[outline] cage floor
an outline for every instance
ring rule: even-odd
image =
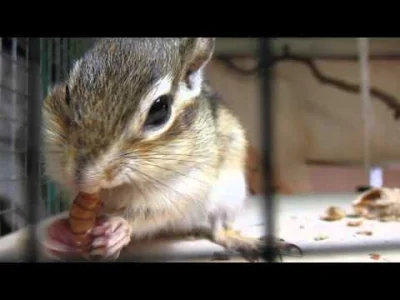
[[[276,197],[277,229],[279,237],[296,244],[302,248],[304,257],[284,257],[284,262],[400,262],[400,254],[396,249],[396,243],[400,244],[400,222],[383,222],[364,220],[360,227],[348,227],[347,222],[351,219],[343,219],[339,221],[331,222],[322,221],[320,217],[329,206],[339,206],[351,213],[351,203],[355,195],[309,195],[305,196]],[[222,248],[206,240],[186,239],[176,240],[161,240],[137,244],[131,243],[121,256],[121,260],[129,260],[128,255],[169,255],[168,260],[172,261],[213,262],[214,252],[222,252]],[[237,221],[241,231],[253,236],[260,236],[264,234],[263,217],[260,207],[261,198],[254,197],[249,199],[248,207],[242,218]],[[21,230],[0,239],[0,260],[23,261],[24,247],[27,236],[27,230]],[[55,219],[66,215],[62,214],[44,221],[39,229],[39,233],[43,234],[43,228]],[[41,256],[43,260],[55,259],[43,251]],[[198,258],[189,258],[185,255],[193,255],[197,252],[202,255]],[[244,260],[238,258],[232,258],[226,262],[239,262]],[[370,235],[356,234],[361,231],[370,231]],[[160,257],[157,261],[164,261]]]

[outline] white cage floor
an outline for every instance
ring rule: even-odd
[[[319,218],[329,206],[339,206],[351,213],[351,203],[356,195],[306,195],[304,196],[279,197],[275,198],[277,218],[276,228],[278,236],[301,247],[304,253],[303,257],[284,257],[284,262],[400,262],[400,252],[396,250],[396,243],[400,245],[400,222],[383,222],[364,220],[360,227],[348,227],[347,222],[351,219],[344,219],[332,222],[323,221]],[[206,240],[193,240],[162,240],[130,245],[121,257],[123,260],[130,255],[168,255],[172,261],[202,262],[212,262],[213,253],[223,251],[222,248]],[[249,205],[242,218],[238,219],[238,225],[242,231],[253,236],[260,236],[264,235],[263,214],[260,208],[261,198],[255,197],[249,199]],[[23,257],[27,235],[27,230],[23,229],[0,239],[0,260],[22,261]],[[39,234],[43,234],[43,228],[55,219],[66,215],[62,214],[40,223]],[[201,252],[202,257],[189,259],[186,255]],[[43,261],[51,258],[43,250],[42,255]],[[360,231],[369,231],[372,235],[361,235],[356,233]],[[232,258],[229,262],[239,262],[244,260],[237,258]],[[323,236],[325,239],[317,240]]]

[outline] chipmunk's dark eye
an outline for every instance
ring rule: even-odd
[[[163,95],[155,100],[152,106],[149,111],[145,125],[148,126],[158,126],[162,125],[167,122],[171,114],[171,107],[172,97],[169,95]]]

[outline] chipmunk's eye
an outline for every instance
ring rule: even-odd
[[[169,95],[163,95],[155,100],[150,109],[145,124],[145,126],[158,126],[162,125],[167,122],[171,114],[171,107],[172,97]]]

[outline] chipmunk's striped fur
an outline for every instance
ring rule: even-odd
[[[236,117],[224,106],[216,101],[209,86],[203,81],[203,70],[212,56],[214,48],[214,38],[117,38],[101,40],[76,63],[67,81],[54,88],[44,103],[44,135],[47,173],[59,183],[76,191],[94,192],[100,189],[100,195],[105,204],[105,210],[109,215],[123,218],[130,227],[134,239],[152,236],[161,232],[190,232],[205,228],[214,241],[224,246],[245,252],[256,249],[260,243],[227,231],[241,208],[246,196],[245,168],[246,142],[244,130]],[[168,94],[172,98],[170,117],[160,126],[144,126],[155,99]]]

